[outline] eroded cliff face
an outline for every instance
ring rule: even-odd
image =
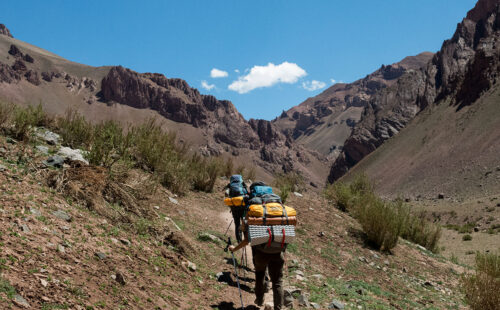
[[[432,57],[432,53],[427,52],[414,56],[410,56],[397,63],[389,65],[383,65],[377,70],[364,78],[349,84],[340,83],[332,86],[319,95],[308,99],[301,104],[283,113],[280,117],[273,121],[283,132],[290,136],[297,142],[334,160],[345,141],[351,133],[353,127],[359,120],[363,111],[374,97],[386,88],[396,84],[405,74],[425,67]]]
[[[13,38],[13,36],[10,32],[8,28],[3,24],[0,24],[0,35],[5,35],[9,37]]]
[[[114,102],[141,109],[151,109],[156,111],[166,118],[181,123],[186,123],[202,130],[208,140],[207,145],[201,149],[204,155],[219,155],[226,151],[237,156],[245,153],[252,154],[262,161],[259,165],[270,171],[290,171],[310,162],[312,156],[318,157],[302,147],[294,145],[292,139],[283,133],[271,122],[264,120],[257,120],[253,119],[246,121],[230,101],[218,100],[214,97],[209,95],[201,95],[198,90],[190,87],[184,80],[167,78],[163,75],[151,73],[138,73],[122,67],[113,67],[102,81],[101,86],[101,100],[110,103]]]
[[[497,81],[500,65],[499,29],[500,23],[499,4],[498,0],[480,0],[463,21],[459,24],[453,37],[445,41],[440,51],[436,53],[425,69],[408,72],[398,80],[396,84],[385,89],[372,98],[364,112],[361,120],[355,127],[350,137],[346,140],[343,150],[330,169],[328,181],[333,182],[342,176],[353,166],[368,154],[372,152],[385,141],[396,134],[421,111],[430,105],[445,102],[455,106],[459,109],[471,104],[475,101]]]

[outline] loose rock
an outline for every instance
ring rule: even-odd
[[[335,299],[333,300],[332,301],[328,307],[328,309],[344,309],[345,307],[345,305],[341,302]]]
[[[66,221],[69,222],[72,220],[72,217],[64,211],[62,210],[59,210],[55,211],[51,214],[58,218]]]
[[[179,204],[177,199],[173,198],[174,197],[169,197],[169,201],[172,202],[172,203],[177,205],[178,204]]]
[[[100,252],[96,252],[95,255],[96,256],[100,259],[102,260],[106,259],[107,255],[104,253]]]
[[[17,294],[16,293],[13,297],[12,301],[17,305],[25,308],[29,308],[30,306],[30,305],[21,295]]]
[[[51,167],[62,168],[64,163],[64,158],[58,155],[55,155],[50,157],[42,163],[46,166]]]

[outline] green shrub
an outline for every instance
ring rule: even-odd
[[[441,228],[439,225],[432,223],[425,219],[425,214],[421,213],[419,216],[411,215],[408,217],[408,221],[404,230],[401,237],[405,239],[413,242],[420,245],[433,252],[436,253],[438,252],[438,248],[437,244],[440,238],[441,234]]]
[[[256,170],[254,166],[247,166],[247,170],[244,174],[244,179],[248,180],[252,180],[252,181],[256,179]]]
[[[224,166],[224,161],[220,158],[201,158],[201,156],[196,153],[191,157],[191,164],[190,169],[192,172],[193,184],[193,188],[196,190],[208,192],[212,192],[217,178],[223,174]]]
[[[234,165],[233,161],[231,157],[228,157],[225,163],[224,170],[224,177],[225,175],[228,179],[232,174],[234,169]]]
[[[399,236],[403,233],[409,214],[409,209],[400,202],[385,202],[374,194],[366,194],[363,195],[353,212],[355,217],[360,223],[366,235],[367,240],[381,250],[387,251],[396,246]]]
[[[127,155],[131,140],[131,134],[129,133],[124,135],[122,127],[115,121],[106,121],[94,126],[92,138],[89,149],[88,159],[90,163],[97,165],[101,165],[105,167],[110,167],[117,161],[123,158]]]
[[[0,126],[3,126],[8,123],[9,120],[11,119],[15,109],[15,107],[13,104],[9,104],[2,102],[0,102]]]
[[[283,202],[285,202],[290,192],[299,191],[304,185],[304,181],[303,177],[299,174],[295,172],[290,172],[288,173],[280,173],[276,174],[274,179],[273,186],[277,187],[280,192],[280,196]]]
[[[472,236],[469,234],[465,234],[462,238],[463,241],[470,241],[472,240]]]
[[[326,199],[336,204],[338,209],[344,212],[349,211],[349,209],[359,204],[359,200],[362,196],[366,194],[370,195],[373,194],[373,186],[365,175],[359,175],[355,177],[353,182],[349,183],[340,182],[336,182],[327,186],[323,192]]]
[[[464,293],[466,302],[470,305],[473,310],[498,310],[500,303],[500,255],[493,253],[484,253],[477,252],[476,257],[475,274],[469,275],[464,275],[461,280],[461,288]]]
[[[92,124],[89,122],[81,115],[77,112],[73,110],[68,110],[65,116],[57,120],[58,131],[62,138],[65,144],[73,148],[85,148],[89,146],[92,140],[93,128]]]
[[[49,118],[43,110],[40,104],[37,107],[29,106],[26,108],[20,107],[16,107],[13,114],[13,134],[16,139],[23,140],[28,140],[34,128],[38,126],[45,126],[49,125]]]
[[[440,227],[427,221],[422,214],[419,216],[412,215],[408,206],[404,205],[403,201],[399,199],[394,202],[387,202],[378,197],[374,192],[373,186],[366,176],[362,175],[357,175],[352,183],[337,182],[326,187],[324,191],[324,196],[330,201],[335,204],[338,209],[345,212],[350,212],[360,223],[366,235],[367,240],[382,250],[389,250],[397,244],[397,241],[400,236],[406,239],[421,245],[434,252],[438,251],[437,244],[441,234]]]

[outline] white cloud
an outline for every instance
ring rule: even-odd
[[[343,83],[345,83],[341,80],[330,79],[330,81],[332,84]]]
[[[201,82],[202,89],[203,88],[207,90],[210,90],[216,87],[215,86],[214,84],[208,84],[207,81],[204,80],[202,81]]]
[[[232,82],[228,87],[229,90],[235,91],[241,94],[247,93],[257,88],[268,87],[272,86],[278,83],[283,83],[292,84],[297,82],[299,78],[307,75],[306,71],[294,63],[284,62],[276,66],[275,64],[269,63],[265,66],[256,66],[252,67],[247,75],[239,77],[238,80]]]
[[[313,80],[311,81],[307,81],[302,83],[302,87],[307,90],[309,91],[313,91],[324,88],[326,85],[327,84],[321,81]]]
[[[218,68],[213,68],[210,73],[210,76],[213,78],[223,78],[228,76],[228,72],[222,70],[216,69]]]
[[[240,72],[240,70],[239,69],[235,69],[234,72],[239,74]]]

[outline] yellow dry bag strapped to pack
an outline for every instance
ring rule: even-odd
[[[224,200],[224,202],[227,206],[234,207],[232,206],[236,207],[245,206],[244,198],[243,196],[239,196],[237,197],[226,197]]]
[[[297,213],[295,209],[278,203],[267,203],[269,204],[257,205],[251,205],[247,213],[249,217],[281,217],[285,216],[291,217],[296,216]]]

